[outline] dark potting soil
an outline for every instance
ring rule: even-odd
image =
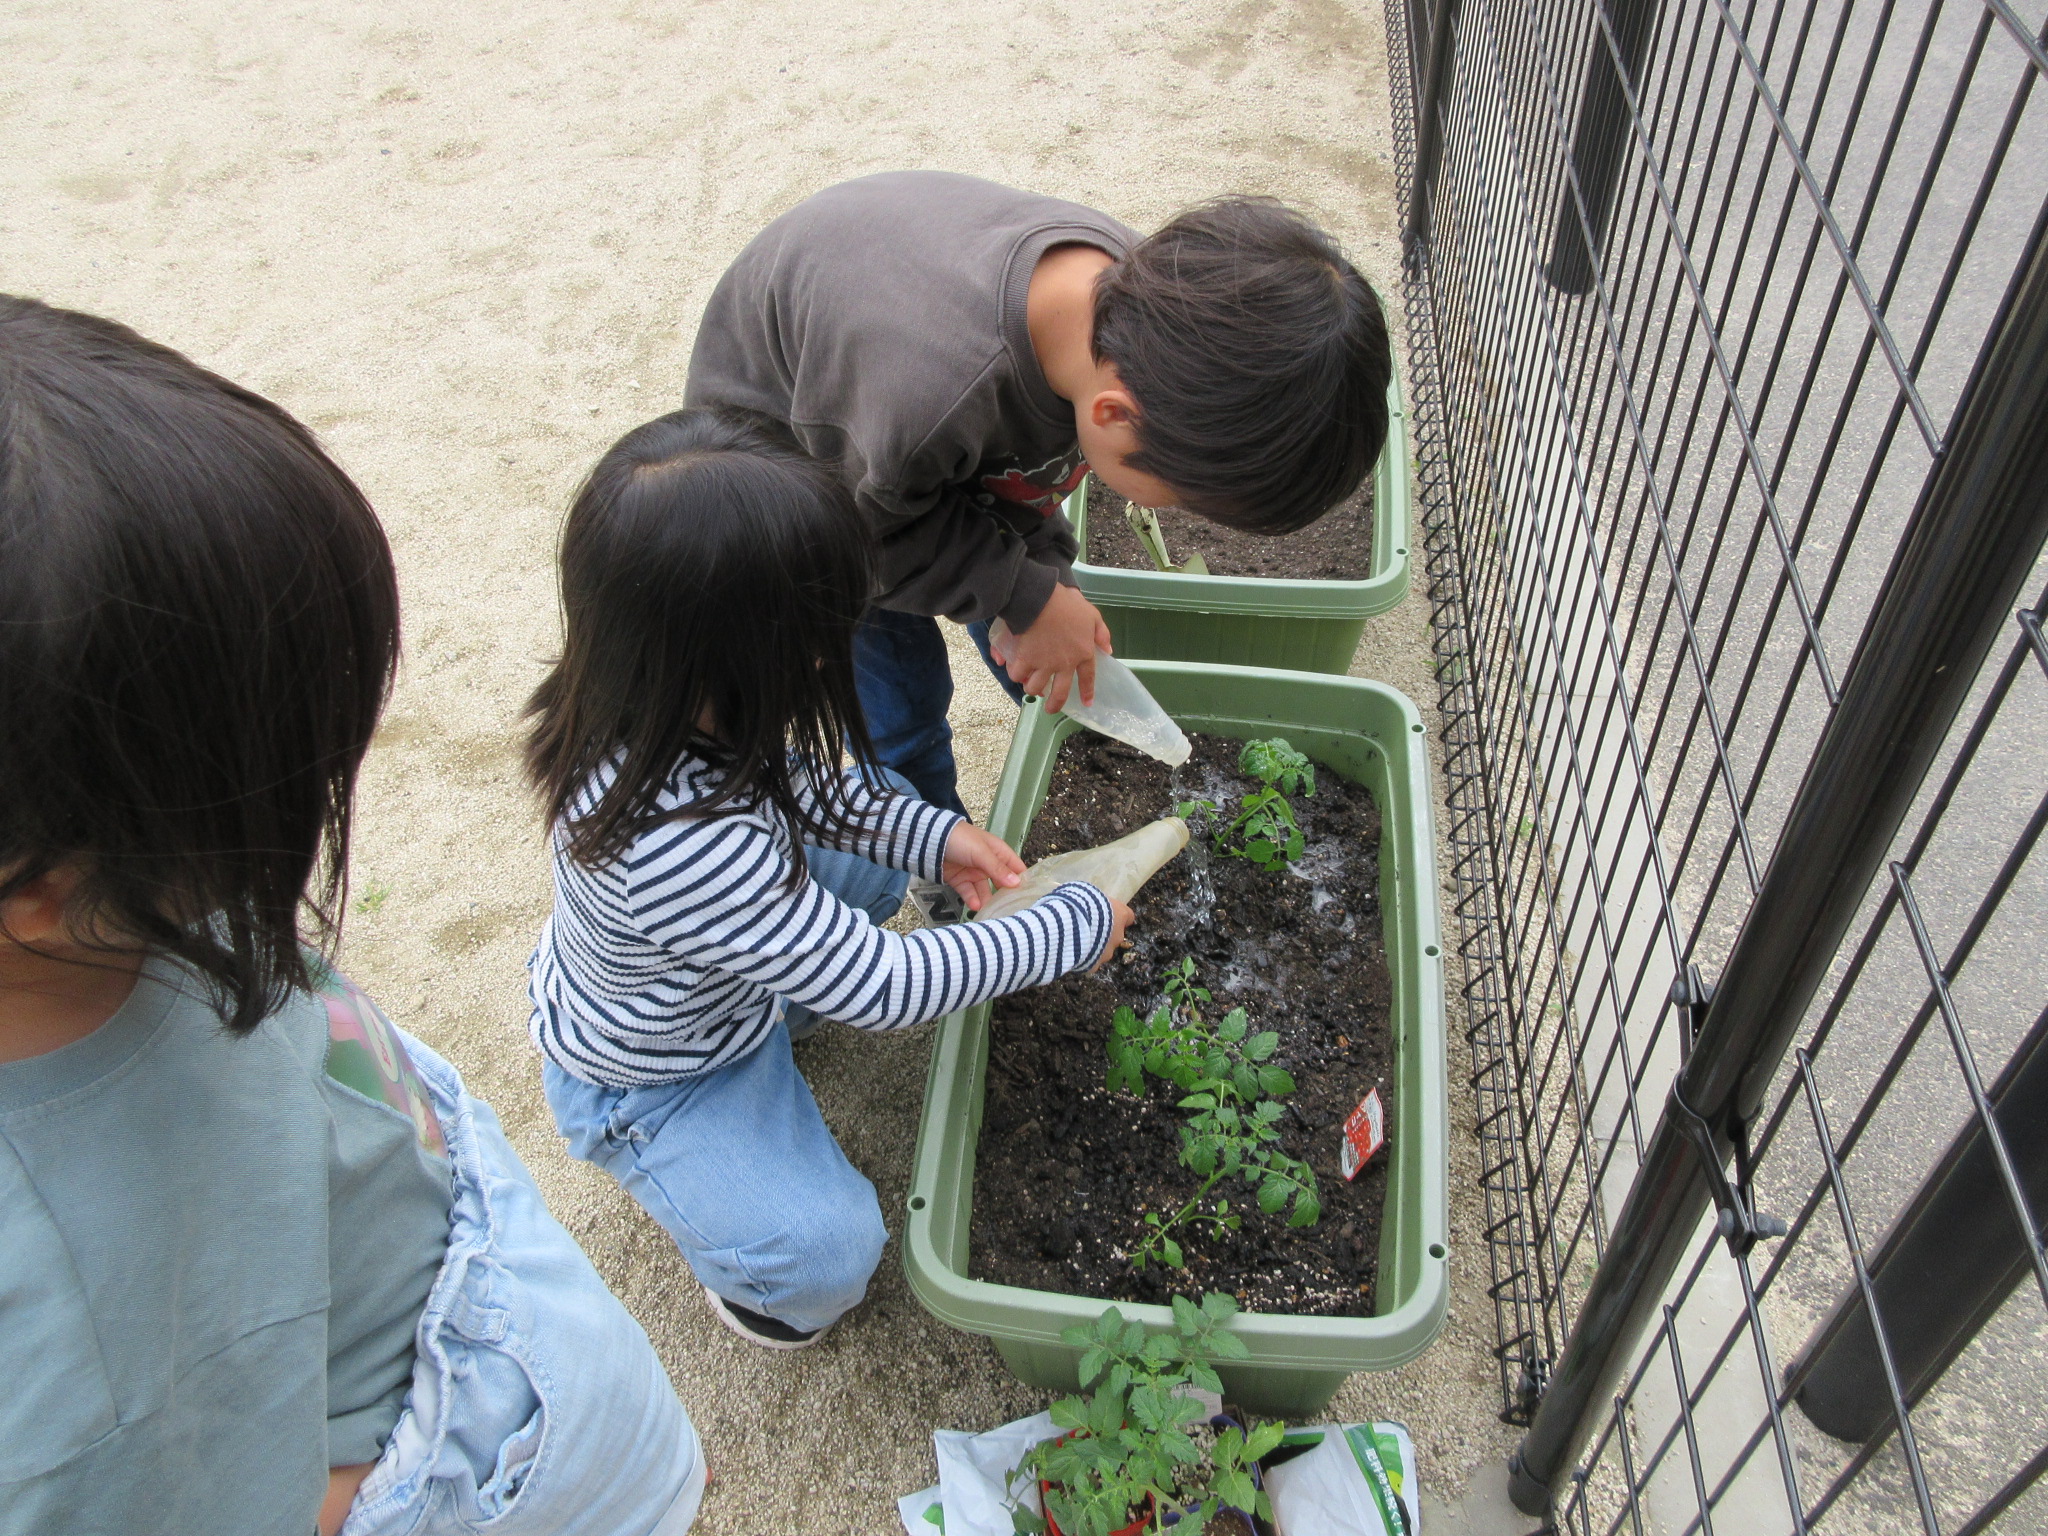
[[[1370,478],[1353,496],[1306,528],[1292,534],[1272,537],[1226,528],[1186,512],[1168,510],[1160,516],[1168,557],[1178,564],[1196,551],[1202,554],[1212,574],[1220,576],[1309,579],[1362,580],[1371,576],[1373,520]],[[1124,569],[1153,570],[1157,568],[1126,520],[1127,501],[1092,476],[1089,483],[1087,563]]]
[[[1208,855],[1199,837],[1138,894],[1131,949],[1096,975],[1080,974],[995,1003],[970,1236],[970,1274],[984,1280],[1117,1301],[1165,1302],[1171,1295],[1230,1291],[1246,1310],[1346,1316],[1371,1315],[1388,1161],[1384,1150],[1349,1184],[1339,1170],[1340,1127],[1368,1090],[1378,1086],[1391,1128],[1402,1110],[1391,1094],[1390,992],[1378,891],[1379,812],[1366,791],[1322,767],[1315,797],[1294,797],[1307,848],[1293,870],[1268,873],[1241,859]],[[1105,1089],[1106,1043],[1118,1003],[1148,1015],[1163,999],[1160,973],[1186,956],[1195,959],[1198,982],[1214,993],[1205,1018],[1246,1007],[1252,1029],[1279,1032],[1277,1062],[1296,1078],[1280,1145],[1313,1166],[1323,1204],[1320,1222],[1304,1229],[1258,1211],[1250,1185],[1230,1180],[1216,1188],[1244,1218],[1239,1230],[1184,1241],[1187,1270],[1130,1267],[1147,1211],[1171,1214],[1193,1196],[1201,1180],[1179,1164],[1179,1095],[1163,1080],[1149,1079],[1143,1098]],[[1062,745],[1049,794],[1022,852],[1027,860],[1108,841],[1171,811],[1175,801],[1197,797],[1231,803],[1252,784],[1236,770],[1239,741],[1196,735],[1192,760],[1175,772],[1117,742],[1082,731]]]

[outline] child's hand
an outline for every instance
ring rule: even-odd
[[[1111,635],[1097,608],[1074,588],[1059,585],[1029,628],[1010,637],[1004,659],[1010,677],[1028,692],[1043,697],[1046,712],[1057,712],[1066,702],[1071,684],[1078,682],[1083,704],[1093,702],[1096,653],[1111,651]]]
[[[992,893],[993,884],[1011,888],[1021,884],[1024,868],[1022,860],[1004,841],[964,821],[954,828],[945,847],[943,881],[958,893],[971,911],[979,911]]]
[[[1134,912],[1128,905],[1110,896],[1113,918],[1112,932],[1101,956],[1090,971],[1099,971],[1127,942],[1125,935],[1128,927],[1134,920]]]

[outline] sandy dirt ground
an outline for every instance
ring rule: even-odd
[[[1391,299],[1397,274],[1384,39],[1376,0],[879,3],[753,0],[577,5],[457,0],[310,4],[0,3],[0,287],[118,318],[278,400],[315,428],[379,507],[396,547],[405,597],[406,665],[364,778],[343,962],[406,1025],[447,1053],[498,1108],[557,1210],[650,1331],[705,1436],[716,1477],[699,1528],[716,1533],[887,1532],[896,1496],[931,1480],[930,1428],[982,1428],[1041,1406],[982,1341],[939,1326],[907,1294],[893,1242],[865,1307],[814,1352],[772,1357],[719,1330],[669,1242],[607,1179],[561,1154],[525,1035],[524,960],[550,899],[541,830],[516,770],[517,715],[556,639],[551,543],[575,479],[618,433],[678,403],[697,313],[719,271],[759,226],[816,188],[865,172],[918,165],[969,172],[1088,202],[1149,229],[1182,205],[1225,190],[1269,192],[1302,206],[1337,234]],[[1453,1496],[1473,1467],[1500,1453],[1468,1135],[1455,1149],[1457,1300],[1444,1340],[1408,1370],[1353,1382],[1337,1411],[1409,1420],[1433,1491]],[[833,1026],[799,1055],[845,1148],[899,1211],[932,1031],[876,1039]],[[985,807],[1008,737],[1011,709],[960,643],[956,713],[966,799]],[[1358,667],[1431,702],[1421,600],[1373,624]]]

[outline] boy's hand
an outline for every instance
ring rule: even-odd
[[[1022,883],[1024,863],[1004,841],[964,821],[955,826],[945,848],[943,881],[958,893],[971,911],[980,911],[996,884],[1011,889]]]
[[[1134,920],[1134,912],[1128,905],[1110,896],[1113,918],[1112,932],[1101,956],[1090,971],[1099,971],[1127,942],[1125,935],[1128,927]]]
[[[1078,680],[1082,703],[1093,703],[1096,653],[1112,651],[1110,633],[1098,610],[1074,588],[1058,584],[1040,613],[1027,630],[1011,636],[1005,661],[1009,676],[1029,693],[1042,697],[1047,713],[1056,712],[1065,705],[1071,685]]]

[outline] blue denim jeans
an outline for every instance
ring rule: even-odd
[[[854,656],[857,689],[868,729],[881,763],[903,775],[925,802],[966,815],[958,794],[948,710],[954,690],[946,643],[935,618],[871,607],[855,631]],[[990,657],[987,622],[976,622],[967,628],[985,662],[1012,700],[1022,703],[1022,691]]]
[[[707,1479],[698,1439],[645,1332],[606,1287],[570,1234],[552,1216],[489,1106],[469,1096],[452,1066],[409,1035],[403,1042],[433,1101],[454,1165],[454,1197],[448,1251],[416,1330],[413,1380],[399,1422],[353,1503],[342,1536],[455,1536],[485,1528],[505,1536],[536,1536],[570,1530],[598,1536],[680,1536],[694,1520]]]
[[[572,1154],[608,1171],[674,1240],[696,1277],[715,1294],[802,1330],[829,1325],[862,1299],[887,1237],[875,1189],[841,1152],[793,1060],[788,1032],[779,1022],[759,1048],[731,1066],[670,1083],[624,1090],[589,1085],[549,1064],[544,1067],[545,1096]]]

